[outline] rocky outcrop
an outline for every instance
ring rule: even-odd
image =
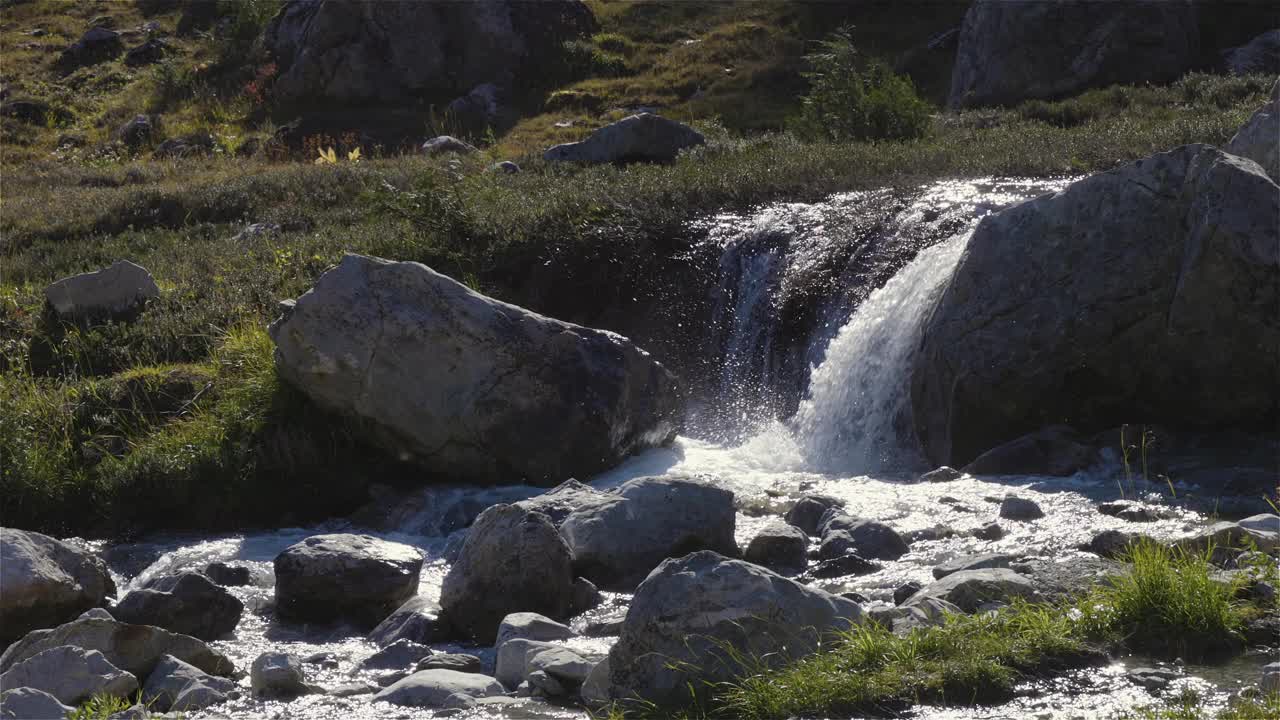
[[[813,652],[824,633],[847,628],[861,618],[862,612],[855,602],[798,584],[750,563],[729,559],[708,550],[663,562],[638,588],[622,628],[620,639],[608,654],[610,692],[616,698],[637,697],[662,706],[686,701],[689,687],[703,688],[702,683],[730,680],[743,670],[724,650],[728,646],[745,655],[778,663]]]
[[[160,291],[154,279],[145,268],[125,260],[120,260],[105,269],[61,279],[47,287],[44,294],[49,305],[60,319],[72,321],[90,321],[126,318],[134,314],[148,301],[159,297]]]
[[[987,449],[1041,427],[1064,422],[1087,433],[1116,427],[1137,416],[1177,427],[1265,426],[1279,416],[1280,340],[1280,260],[1275,239],[1280,232],[1280,191],[1256,163],[1201,145],[1189,145],[1081,180],[1064,190],[985,217],[973,233],[951,279],[926,322],[911,381],[912,411],[917,434],[930,461],[960,465]]]
[[[372,698],[372,702],[386,702],[396,705],[415,707],[446,708],[470,708],[476,699],[501,695],[505,692],[503,686],[494,678],[478,674],[442,669],[433,669],[417,672],[387,687]]]
[[[1225,148],[1227,152],[1256,161],[1274,181],[1280,182],[1280,79],[1273,86],[1269,101],[1253,115],[1249,121],[1234,135]]]
[[[1189,0],[1165,2],[1093,2],[1086,0],[1054,0],[1050,2],[1009,2],[1002,0],[976,0],[966,14],[960,33],[949,98],[951,107],[1016,103],[1025,99],[1055,98],[1113,84],[1135,84],[1173,81],[1195,65],[1201,53],[1196,10]]]
[[[349,622],[359,627],[373,628],[416,594],[423,560],[421,553],[410,546],[381,540],[365,535],[331,534],[310,537],[286,549],[274,559],[276,611],[283,619],[324,623]]]
[[[113,665],[140,678],[147,677],[165,655],[170,655],[211,674],[229,676],[235,670],[230,660],[198,639],[173,633],[156,627],[122,623],[111,620],[92,618],[66,623],[53,629],[33,631],[8,647],[0,658],[0,672],[5,672],[17,664],[47,650],[69,645],[88,651],[97,650]]]
[[[95,555],[43,534],[0,527],[0,617],[0,647],[35,629],[51,627],[73,619],[90,608],[102,605],[106,596],[115,596],[116,588],[104,562]]]
[[[621,336],[561,322],[486,297],[420,264],[348,255],[297,302],[293,310],[270,327],[281,375],[321,405],[370,421],[382,443],[445,478],[463,482],[553,484],[573,476],[588,476],[613,466],[632,451],[668,442],[674,435],[681,408],[673,376],[646,353]]]
[[[559,529],[571,549],[575,572],[604,587],[633,588],[663,560],[701,549],[713,550],[730,557],[739,553],[734,536],[736,518],[732,492],[715,486],[705,479],[685,476],[639,477],[622,485],[606,504],[583,508],[569,515]]]
[[[153,712],[164,712],[175,711],[185,713],[193,713],[213,705],[224,702],[239,688],[233,680],[210,675],[191,665],[166,654],[160,661],[147,679],[142,692],[143,703]]]
[[[241,601],[203,575],[196,573],[184,573],[179,575],[157,578],[126,594],[112,609],[114,618],[127,623],[152,625],[208,641],[219,639],[231,633],[239,622],[244,607]]]
[[[573,600],[573,557],[569,547],[546,516],[512,505],[497,505],[482,513],[470,530],[457,561],[450,569],[443,582],[440,602],[445,621],[463,635],[483,644],[492,643],[503,619],[513,612],[536,612],[554,619],[566,618]]]
[[[686,125],[648,112],[628,117],[596,130],[587,138],[579,142],[557,145],[544,152],[544,160],[551,162],[572,162],[590,164],[624,163],[641,161],[656,162],[672,162],[681,150],[705,144],[703,135]]]
[[[384,0],[380,2],[343,2],[339,0],[290,0],[268,26],[262,41],[280,68],[272,94],[287,108],[346,106],[412,106],[430,102],[440,108],[486,82],[505,87],[542,80],[538,73],[559,57],[564,41],[593,30],[595,19],[580,0],[528,3],[511,0],[482,0],[464,3],[423,3],[410,0]]]
[[[36,654],[14,665],[0,675],[0,692],[23,687],[34,688],[48,693],[64,704],[74,706],[99,694],[125,698],[136,692],[139,686],[137,677],[116,667],[99,652],[71,646],[59,646]]]

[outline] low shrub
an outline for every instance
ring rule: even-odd
[[[794,129],[805,137],[838,141],[861,140],[894,140],[920,138],[929,127],[929,106],[917,95],[910,79],[894,74],[884,62],[863,58],[856,48],[850,27],[834,32],[831,38],[822,42],[820,51],[805,56],[811,70],[805,74],[811,89],[801,100],[800,114],[793,124]]]

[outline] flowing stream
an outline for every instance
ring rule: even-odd
[[[936,183],[904,196],[887,192],[840,195],[820,204],[771,206],[751,215],[717,216],[702,226],[708,240],[722,247],[716,317],[723,348],[718,402],[704,402],[688,436],[679,437],[670,448],[649,451],[590,481],[604,490],[638,476],[667,473],[708,475],[735,492],[738,510],[737,539],[742,546],[802,493],[825,493],[844,499],[855,515],[883,521],[905,534],[943,525],[955,531],[950,536],[913,541],[908,554],[873,574],[820,581],[828,591],[861,593],[872,604],[892,604],[893,589],[910,580],[928,584],[933,566],[955,557],[983,552],[1014,552],[1051,569],[1101,530],[1131,525],[1096,511],[1098,501],[1117,499],[1113,463],[1066,478],[1027,477],[983,479],[968,476],[942,484],[905,482],[925,468],[909,432],[906,372],[931,300],[945,285],[979,217],[1017,201],[1065,187],[1065,181],[984,180]],[[426,554],[419,593],[436,597],[448,566],[443,558],[467,521],[487,505],[538,494],[541,489],[520,486],[499,488],[431,488],[390,502],[375,531],[351,521],[228,536],[162,537],[106,549],[122,593],[154,576],[202,568],[214,560],[245,564],[255,573],[252,586],[229,589],[244,601],[247,609],[234,637],[213,643],[243,669],[264,650],[282,650],[305,657],[328,653],[329,664],[307,664],[310,681],[328,687],[358,680],[375,681],[377,673],[353,674],[354,666],[377,649],[352,629],[308,629],[279,624],[272,619],[272,558],[307,535],[352,530],[414,545]],[[1126,680],[1124,663],[1030,685],[1016,701],[999,707],[952,709],[920,707],[913,712],[919,718],[1092,718],[1155,701],[1154,696]],[[428,718],[446,714],[370,703],[368,695],[345,698],[314,694],[288,704],[253,701],[246,696],[195,717],[274,718]],[[998,501],[1011,491],[1038,502],[1046,517],[1029,523],[1003,522],[1007,533],[1000,541],[979,540],[968,533],[997,518]],[[533,718],[586,717],[581,710],[524,698],[519,705],[474,711],[476,717]],[[1204,526],[1203,516],[1171,508],[1161,520],[1143,525],[1143,532],[1162,538],[1185,536]],[[1179,682],[1213,695],[1252,678],[1256,670],[1215,673],[1202,670]],[[586,653],[604,654],[612,638],[581,638],[567,642]],[[628,597],[608,593],[606,605],[590,617],[622,612]],[[477,654],[492,664],[491,649],[440,646]]]

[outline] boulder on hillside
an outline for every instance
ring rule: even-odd
[[[492,643],[504,618],[515,612],[535,612],[556,620],[566,618],[573,600],[574,575],[570,548],[546,516],[512,505],[496,505],[482,513],[468,533],[460,554],[443,581],[440,600],[444,620],[462,634],[482,644]]]
[[[575,572],[604,587],[630,588],[635,586],[665,559],[704,549],[735,557],[739,553],[734,536],[736,517],[733,492],[718,487],[703,479],[686,476],[638,477],[620,486],[607,504],[583,508],[569,515],[559,529],[571,549]]]
[[[95,555],[43,534],[0,527],[0,617],[0,647],[10,643],[32,630],[51,627],[74,619],[88,609],[102,605],[106,597],[116,595],[116,588],[104,562]]]
[[[191,665],[166,654],[160,661],[147,679],[142,692],[142,701],[150,711],[193,713],[210,706],[224,702],[238,689],[237,683],[230,679],[210,675]]]
[[[419,551],[410,546],[377,539],[366,535],[329,534],[309,537],[285,550],[274,559],[276,611],[280,617],[291,620],[325,623],[349,622],[359,627],[373,628],[417,593],[423,558]]]
[[[0,658],[0,672],[8,671],[13,666],[46,650],[68,645],[99,652],[113,665],[140,678],[147,677],[164,655],[170,655],[211,674],[229,677],[235,670],[228,658],[196,638],[170,632],[158,627],[128,624],[110,620],[93,618],[78,620],[51,629],[32,631],[8,647]]]
[[[115,666],[101,652],[70,646],[60,646],[43,651],[16,663],[0,675],[0,691],[26,687],[37,689],[48,693],[64,704],[75,706],[99,694],[128,698],[139,689],[138,677]]]
[[[69,73],[79,68],[103,62],[115,58],[124,52],[124,46],[119,33],[103,27],[91,27],[77,41],[63,50],[57,61],[57,67],[64,73]]]
[[[1280,79],[1273,86],[1270,98],[1232,138],[1225,148],[1227,152],[1253,160],[1261,166],[1275,182],[1280,183]]]
[[[370,421],[383,444],[445,477],[464,482],[553,484],[569,477],[591,475],[613,466],[631,452],[671,441],[682,409],[673,376],[645,352],[618,335],[561,322],[486,297],[420,264],[348,255],[296,303],[294,310],[271,325],[278,368],[283,377],[321,405]]]
[[[478,152],[477,148],[468,143],[451,136],[441,135],[430,139],[424,142],[421,148],[423,154],[430,156],[449,154],[469,155]]]
[[[405,106],[430,103],[440,107],[486,83],[508,88],[544,79],[538,74],[561,55],[563,42],[592,31],[596,25],[590,11],[580,0],[527,3],[514,0],[480,0],[464,3],[424,3],[411,0],[383,0],[379,2],[342,2],[335,0],[289,0],[267,27],[262,42],[280,68],[272,93],[284,107],[301,108],[340,106]]]
[[[1280,29],[1273,29],[1260,34],[1244,45],[1229,50],[1224,53],[1226,68],[1231,74],[1242,75],[1259,73],[1275,74],[1280,72]]]
[[[122,622],[155,626],[208,641],[219,639],[231,633],[239,622],[244,606],[240,600],[205,576],[197,573],[183,573],[179,575],[156,578],[124,596],[112,609],[113,617]]]
[[[638,588],[617,641],[608,657],[610,694],[616,698],[636,697],[663,706],[686,702],[689,688],[704,689],[703,683],[731,680],[743,669],[724,650],[728,646],[748,657],[764,658],[766,662],[781,663],[813,652],[822,636],[831,631],[846,629],[862,617],[861,609],[852,601],[801,585],[757,566],[703,550],[678,559],[665,560]]]
[[[56,281],[45,289],[44,293],[49,305],[62,320],[83,322],[127,318],[133,315],[148,301],[159,297],[160,291],[153,277],[145,268],[126,260],[121,260],[102,270],[76,275]]]
[[[973,233],[948,284],[929,314],[911,377],[911,412],[924,452],[934,463],[962,464],[990,448],[1043,426],[1065,423],[1089,433],[1117,426],[1137,416],[1176,427],[1268,426],[1279,415],[1280,337],[1280,253],[1280,189],[1255,163],[1204,145],[1189,145],[1081,180],[1066,189],[985,217]]]
[[[1009,2],[1005,0],[975,0],[962,24],[952,77],[949,104],[954,108],[984,105],[1012,104],[1029,99],[1052,99],[1107,85],[1174,81],[1198,62],[1201,50],[1196,8],[1187,0],[1164,2],[1094,2],[1090,0],[1054,0],[1050,2]]]
[[[640,113],[623,119],[598,129],[582,141],[553,146],[544,153],[544,159],[549,162],[573,162],[589,164],[640,162],[673,162],[681,150],[705,144],[703,135],[687,125],[649,113]]]
[[[61,703],[49,693],[32,688],[24,687],[0,692],[0,720],[65,720],[75,709]]]

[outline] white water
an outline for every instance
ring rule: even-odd
[[[816,470],[849,474],[923,469],[923,463],[910,428],[909,372],[923,322],[935,299],[948,280],[967,242],[967,235],[926,250],[864,302],[827,348],[826,359],[811,375],[809,398],[802,403],[794,421],[794,431],[805,465]]]
[[[818,342],[809,389],[795,417],[786,423],[760,414],[744,403],[733,410],[740,424],[754,429],[746,441],[732,446],[682,436],[669,448],[642,453],[590,482],[604,490],[641,475],[691,473],[708,476],[736,493],[738,542],[745,546],[759,529],[804,493],[825,493],[844,499],[851,514],[888,523],[903,534],[944,524],[957,532],[949,538],[913,542],[907,555],[870,575],[824,580],[819,586],[834,592],[860,592],[874,604],[891,603],[893,589],[908,581],[929,582],[933,566],[955,557],[982,552],[1012,552],[1049,565],[1079,555],[1075,548],[1101,530],[1133,526],[1097,512],[1096,502],[1118,496],[1109,468],[1096,468],[1069,478],[1022,477],[993,480],[966,476],[948,484],[920,484],[901,481],[921,466],[914,444],[901,431],[908,421],[907,370],[929,304],[949,278],[973,224],[982,214],[1051,187],[1029,183],[936,183],[898,219],[898,228],[925,221],[911,214],[944,210],[967,218],[958,236],[923,252],[860,305],[827,346]],[[213,643],[243,669],[266,650],[283,650],[302,656],[329,651],[339,660],[336,669],[308,665],[309,681],[330,687],[356,679],[373,680],[375,674],[351,675],[353,668],[376,649],[352,629],[306,629],[276,623],[271,613],[274,580],[270,561],[287,546],[313,533],[351,531],[372,532],[345,522],[232,536],[158,538],[123,549],[156,559],[141,563],[142,571],[116,577],[122,593],[154,576],[202,568],[214,559],[250,565],[256,577],[251,587],[231,589],[247,606],[234,637]],[[540,492],[532,487],[427,489],[387,514],[392,531],[371,533],[420,548],[426,557],[418,592],[435,597],[449,565],[442,559],[452,529],[474,509]],[[1115,666],[1042,684],[1033,695],[998,708],[956,710],[919,707],[916,718],[1101,718],[1150,698],[1126,681]],[[736,255],[738,286],[724,311],[731,328],[723,377],[737,383],[772,341],[770,295],[786,277],[782,252],[766,245],[755,255]],[[195,717],[229,714],[235,718],[428,718],[432,711],[370,704],[368,695],[343,699],[313,695],[287,705],[242,699]],[[1046,516],[1032,523],[1001,522],[1008,534],[997,542],[980,541],[967,533],[997,518],[997,501],[1010,491],[1038,502]],[[582,711],[525,698],[520,706],[468,716],[516,718],[584,718]],[[1181,537],[1200,529],[1205,519],[1189,511],[1171,511],[1164,520],[1142,525],[1142,531],[1159,538]],[[610,639],[577,639],[569,642],[587,654],[607,652]],[[596,616],[625,609],[626,595],[612,595]],[[788,206],[787,215],[811,218],[821,215],[819,206]],[[475,653],[492,663],[490,648],[439,647]],[[761,227],[762,215],[736,222]],[[776,230],[776,215],[762,224]]]

